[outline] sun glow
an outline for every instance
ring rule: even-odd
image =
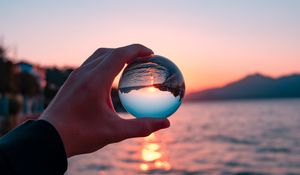
[[[154,92],[158,90],[154,87],[149,87],[147,90],[150,92]]]
[[[157,90],[158,89],[153,86],[154,84],[154,78],[151,74],[150,80],[150,84],[151,86],[146,89],[150,92],[156,92]]]
[[[140,163],[140,168],[142,171],[146,171],[150,168],[149,167],[147,164],[143,163],[141,165]]]
[[[144,139],[144,144],[141,151],[141,158],[143,162],[144,163],[141,163],[139,168],[140,168],[141,171],[147,171],[157,169],[168,171],[171,169],[171,165],[168,160],[162,146],[158,141],[154,133],[152,133],[152,134],[145,138]]]
[[[154,143],[148,143],[150,144],[146,144],[142,151],[142,159],[145,161],[153,161],[158,159],[161,158],[162,154],[159,152],[158,151],[158,150],[160,146],[158,144]]]

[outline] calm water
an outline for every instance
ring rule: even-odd
[[[126,110],[138,118],[144,117],[146,116],[154,118],[166,118],[168,117],[176,111],[180,105],[182,101],[180,97],[181,96],[174,96],[171,92],[167,91],[162,91],[154,87],[147,87],[145,88],[141,88],[137,90],[131,90],[133,91],[127,93],[123,93],[119,91],[119,96],[122,103]]]
[[[172,126],[166,130],[158,132],[145,138],[132,139],[116,144],[110,145],[97,152],[91,154],[74,157],[69,160],[69,167],[67,175],[100,175],[163,174],[167,174],[178,175],[182,174],[191,175],[197,174],[218,175],[228,175],[232,174],[245,175],[275,175],[284,174],[289,175],[300,174],[300,99],[296,100],[270,100],[248,101],[209,102],[205,103],[184,103],[174,115],[170,118]]]

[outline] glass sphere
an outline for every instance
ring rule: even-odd
[[[181,104],[185,91],[185,85],[184,80],[182,74],[176,65],[168,59],[158,55],[154,55],[148,58],[138,59],[137,61],[133,62],[126,67],[123,72],[119,82],[118,91],[121,103],[128,112],[137,118],[147,117],[158,118],[167,118],[177,110]]]

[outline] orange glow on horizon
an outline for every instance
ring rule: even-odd
[[[158,90],[154,87],[150,87],[146,89],[150,92],[154,92]]]
[[[14,56],[15,61],[26,60],[39,65],[63,67],[67,65],[78,68],[98,47],[116,48],[135,43],[143,44],[153,50],[157,55],[161,55],[170,59],[179,67],[183,74],[185,80],[187,93],[214,87],[219,87],[245,76],[257,72],[271,76],[277,76],[300,72],[300,54],[299,45],[300,37],[298,21],[299,11],[294,4],[289,2],[273,3],[280,11],[267,8],[268,3],[253,3],[249,6],[245,3],[236,3],[233,7],[220,3],[212,3],[204,1],[194,1],[188,4],[181,0],[174,3],[159,1],[152,2],[132,1],[124,1],[117,3],[110,1],[96,1],[92,3],[74,2],[60,6],[49,6],[46,2],[36,3],[31,2],[23,3],[16,3],[11,0],[6,3],[1,3],[2,7],[7,10],[1,11],[2,25],[0,36],[0,45],[2,37],[6,39],[4,45],[10,46],[8,55]],[[45,8],[58,13],[52,14],[39,10]],[[156,13],[144,13],[155,9]],[[285,6],[286,8],[281,8],[281,4]],[[81,6],[86,7],[79,10]]]
[[[153,86],[154,84],[154,78],[152,75],[150,78],[150,83],[152,86],[147,88],[148,91],[151,92],[155,92],[158,90]]]

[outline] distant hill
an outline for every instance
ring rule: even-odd
[[[188,94],[184,100],[190,101],[205,100],[216,100],[237,99],[248,99],[271,98],[291,98],[300,97],[300,74],[293,74],[288,76],[284,76],[279,78],[273,78],[260,74],[253,74],[235,82],[229,84],[223,87],[204,90],[199,92]]]

